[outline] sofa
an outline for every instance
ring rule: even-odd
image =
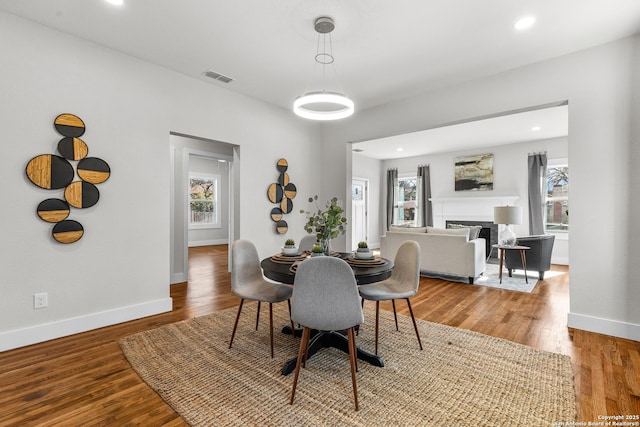
[[[544,281],[544,275],[545,271],[549,271],[551,267],[551,258],[555,239],[555,235],[533,235],[535,236],[518,237],[515,245],[526,246],[531,249],[525,251],[527,270],[538,271],[539,279]],[[505,256],[505,263],[510,278],[514,269],[522,270],[523,267],[519,251],[506,251]]]
[[[431,227],[415,228],[405,228],[392,226],[381,239],[381,256],[390,259],[394,259],[399,246],[407,240],[415,240],[421,247],[420,264],[420,270],[425,272],[467,277],[470,284],[485,271],[486,263],[486,251],[485,238],[469,238],[474,230],[464,227],[449,229],[444,229]]]

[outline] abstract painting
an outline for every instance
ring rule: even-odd
[[[455,191],[480,190],[493,190],[493,154],[483,154],[485,155],[461,156],[456,158],[455,167]]]

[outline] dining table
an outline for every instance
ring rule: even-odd
[[[346,261],[351,267],[358,285],[370,284],[384,280],[390,277],[393,267],[393,261],[373,255],[370,259],[360,259],[355,257],[354,253],[333,252],[330,256],[336,256]],[[292,256],[277,254],[261,260],[261,266],[265,277],[281,283],[294,284],[297,265],[311,255],[303,253]],[[331,347],[348,353],[348,341],[346,335],[341,331],[320,331],[314,330],[309,345],[307,360],[321,349]],[[375,366],[384,367],[384,360],[379,356],[356,347],[358,359]],[[284,363],[281,371],[281,375],[287,375],[295,369],[297,357],[294,357]],[[300,337],[303,329],[297,329],[292,332],[291,326],[283,326],[282,333]]]

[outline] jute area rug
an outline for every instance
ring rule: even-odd
[[[375,367],[360,361],[357,376],[360,411],[354,411],[348,355],[332,348],[324,349],[312,357],[301,371],[294,406],[289,405],[293,374],[284,377],[279,373],[284,362],[297,354],[300,339],[280,333],[280,327],[288,322],[287,304],[274,304],[275,358],[269,358],[268,309],[262,307],[260,328],[255,332],[255,302],[244,306],[232,350],[228,346],[236,309],[230,309],[125,337],[119,343],[124,353],[141,378],[167,402],[186,422],[194,426],[542,426],[551,426],[555,422],[575,420],[577,416],[572,369],[568,356],[540,351],[518,344],[469,331],[418,320],[424,350],[420,352],[410,318],[399,315],[400,331],[395,330],[392,313],[380,311],[380,355],[384,358],[385,368]],[[374,329],[373,303],[365,305],[365,324],[361,327],[357,342],[362,349],[373,351]]]

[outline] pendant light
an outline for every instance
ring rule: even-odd
[[[300,96],[294,101],[293,107],[294,113],[301,117],[313,120],[335,120],[345,118],[351,116],[354,111],[354,102],[345,96],[340,85],[340,91],[329,91],[326,87],[326,68],[329,64],[333,70],[334,75],[337,77],[332,50],[332,45],[331,32],[336,28],[333,19],[329,17],[318,17],[314,23],[314,28],[318,35],[317,50],[316,52],[314,70],[319,63],[322,68],[322,89],[317,91],[307,91],[308,85],[304,94]]]

